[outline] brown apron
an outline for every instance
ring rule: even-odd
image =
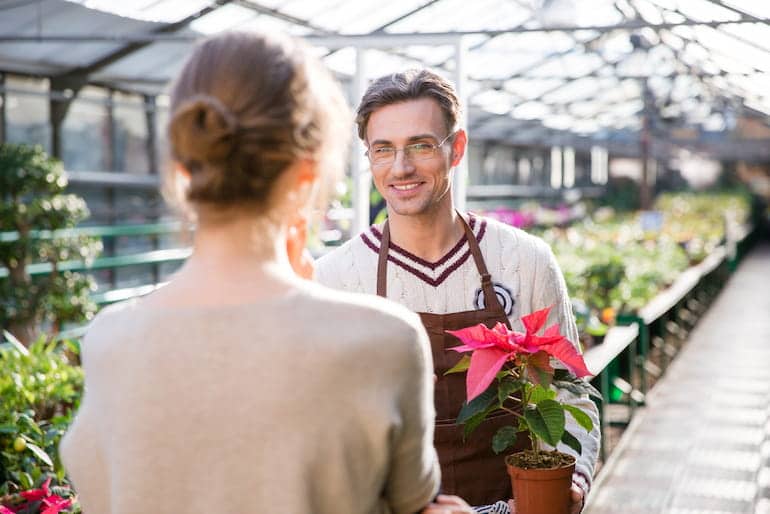
[[[481,286],[484,293],[484,309],[445,314],[418,313],[430,339],[436,377],[435,394],[436,421],[434,440],[442,470],[442,493],[459,495],[472,505],[484,505],[511,498],[512,492],[504,461],[504,454],[496,455],[491,448],[492,438],[499,428],[506,425],[517,425],[516,417],[509,413],[497,413],[482,422],[466,440],[463,436],[463,427],[455,423],[466,396],[465,373],[443,374],[462,358],[462,354],[447,349],[461,344],[457,338],[445,332],[448,330],[457,330],[482,323],[491,328],[500,321],[510,328],[509,320],[495,294],[490,277],[474,234],[463,217],[459,216],[462,222],[472,255],[481,278]],[[377,294],[386,298],[387,263],[389,244],[389,226],[386,220],[382,233],[377,275]],[[520,436],[515,447],[507,449],[505,454],[529,447],[528,437]]]

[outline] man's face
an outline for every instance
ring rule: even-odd
[[[372,162],[371,167],[374,184],[386,201],[391,212],[402,216],[431,214],[447,203],[451,206],[450,183],[450,168],[458,162],[464,149],[465,137],[450,139],[437,149],[432,157],[425,159],[409,159],[403,150],[405,146],[420,143],[438,145],[449,135],[438,103],[434,99],[425,98],[397,103],[380,108],[371,114],[367,126],[367,145],[370,153],[384,147],[397,148],[392,164],[379,165]]]

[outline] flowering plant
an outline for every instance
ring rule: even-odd
[[[551,308],[547,307],[521,318],[526,331],[522,333],[510,330],[500,322],[491,329],[482,324],[455,331],[448,331],[465,344],[450,349],[459,352],[472,352],[470,357],[466,356],[447,373],[467,371],[466,386],[467,400],[458,417],[458,423],[465,424],[465,434],[469,434],[491,413],[502,410],[516,415],[518,426],[503,426],[493,437],[492,448],[498,454],[515,443],[519,432],[526,432],[532,443],[533,467],[544,466],[545,452],[541,450],[541,441],[553,447],[561,441],[579,453],[583,450],[579,440],[565,429],[567,412],[587,431],[594,429],[592,419],[578,407],[557,400],[557,389],[566,389],[579,394],[587,393],[600,399],[598,391],[580,378],[590,374],[582,357],[572,343],[560,334],[558,325],[549,326],[541,335],[536,335],[544,326]],[[555,369],[551,364],[551,357],[560,361],[567,369]]]
[[[79,511],[79,507],[75,502],[70,487],[54,487],[50,486],[52,478],[49,476],[39,488],[22,491],[16,494],[0,498],[0,514],[57,514],[67,509],[75,509],[72,511]]]

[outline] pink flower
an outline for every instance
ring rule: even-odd
[[[536,334],[544,325],[552,307],[548,307],[522,317],[521,320],[526,330],[525,334],[509,330],[502,323],[498,323],[491,329],[482,324],[455,331],[447,331],[465,344],[450,349],[459,352],[472,352],[466,383],[467,402],[470,401],[487,389],[507,361],[514,360],[520,355],[530,355],[543,352],[559,360],[574,374],[579,377],[591,374],[581,356],[571,342],[560,334],[558,325],[553,325],[545,330],[541,337]],[[533,363],[536,367],[547,370],[549,366],[547,360],[537,357]]]
[[[56,514],[72,505],[72,499],[67,499],[55,494],[51,494],[50,485],[51,479],[50,476],[41,486],[41,488],[23,491],[18,494],[27,501],[26,503],[17,507],[17,509],[25,509],[35,502],[39,501],[41,510],[39,514]],[[0,514],[15,514],[14,510],[0,505]]]
[[[65,499],[60,497],[56,495],[51,495],[53,496],[48,497],[43,500],[43,504],[47,507],[43,510],[42,510],[41,514],[57,514],[61,511],[69,507],[72,503],[72,499]]]
[[[19,493],[22,497],[28,501],[35,501],[40,500],[51,495],[49,487],[50,485],[51,479],[49,476],[42,485],[40,489],[34,489],[23,491]]]

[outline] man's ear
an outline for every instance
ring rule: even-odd
[[[459,164],[463,157],[467,146],[467,136],[466,132],[462,129],[458,129],[453,139],[452,146],[451,159],[451,167],[455,167]]]

